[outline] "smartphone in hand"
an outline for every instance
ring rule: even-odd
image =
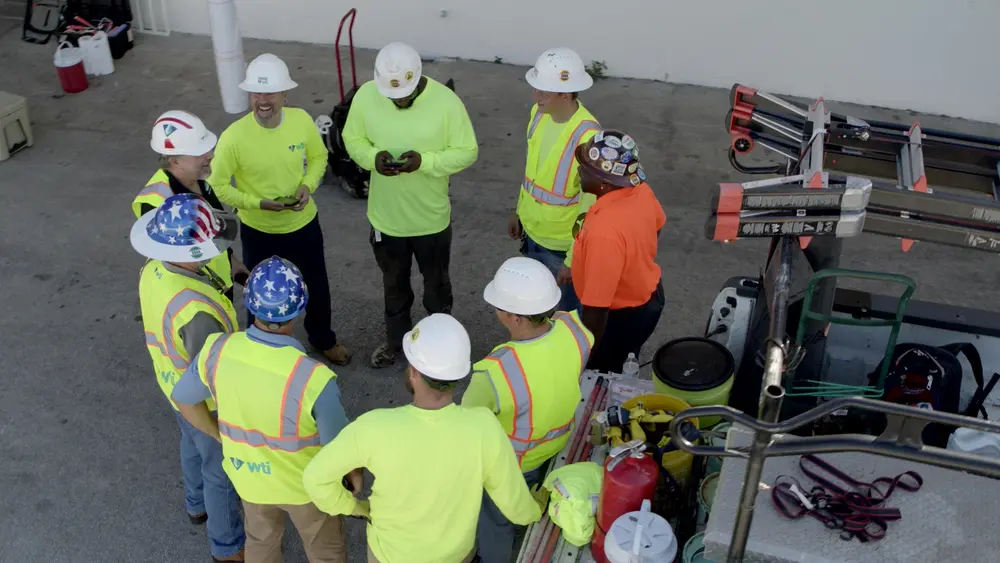
[[[292,208],[298,205],[299,201],[298,198],[290,196],[285,197],[281,197],[274,199],[279,203],[283,204],[285,208]]]

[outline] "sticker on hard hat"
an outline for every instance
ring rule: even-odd
[[[604,138],[604,131],[602,130],[595,134],[593,138],[593,142],[599,142],[603,140]]]
[[[264,85],[268,84],[268,78],[266,77],[258,77],[257,80],[258,84],[262,84]]]
[[[617,137],[613,136],[607,136],[604,138],[604,142],[607,147],[616,148],[621,148],[622,144],[621,140]]]
[[[560,80],[563,81],[568,81],[570,77],[570,75],[569,71],[564,70],[560,72]]]
[[[636,174],[632,174],[629,178],[630,183],[634,186],[638,186],[641,182],[639,178]]]
[[[632,163],[632,164],[628,166],[628,173],[631,173],[629,174],[635,173],[638,167],[638,163]]]
[[[613,166],[612,174],[619,176],[624,176],[626,169],[626,164],[618,163]]]
[[[636,173],[640,179],[640,180],[644,181],[646,180],[646,176],[642,168],[639,168]]]
[[[601,155],[600,149],[596,147],[591,147],[588,154],[591,160],[595,160],[595,161],[599,159]]]
[[[633,148],[635,149],[632,149],[633,158],[636,160],[639,160],[639,153],[638,148]]]
[[[609,161],[605,160],[606,161],[601,162],[601,168],[606,172],[611,172],[613,168],[613,163]]]
[[[197,246],[195,246],[190,249],[190,253],[192,257],[193,258],[198,259],[202,257],[203,256],[203,252],[201,248]]]
[[[628,150],[635,148],[635,142],[633,138],[628,135],[622,136],[622,147]]]
[[[408,81],[412,80],[413,78],[413,72],[411,71],[407,71],[405,75],[405,80]]]
[[[623,163],[627,164],[633,160],[631,152],[626,150],[626,151],[622,152],[619,160]]]
[[[415,342],[419,336],[419,328],[414,328],[411,332],[410,338],[411,342]]]
[[[400,86],[400,82],[398,80],[394,79],[393,79],[391,80],[390,81],[390,86],[394,88],[398,88]]]
[[[604,159],[611,160],[617,160],[619,155],[617,151],[612,148],[606,147],[601,149],[601,155]]]

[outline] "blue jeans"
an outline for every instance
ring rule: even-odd
[[[219,558],[235,555],[244,547],[245,539],[244,527],[240,511],[240,499],[222,466],[223,458],[222,445],[213,438],[197,429],[175,411],[180,429],[180,458],[186,497],[185,508],[190,515],[208,514],[206,525],[212,556]]]
[[[509,563],[513,558],[518,527],[507,519],[484,490],[482,503],[477,526],[477,550],[482,563]],[[546,461],[542,466],[523,474],[529,489],[543,480],[549,461]]]
[[[525,234],[522,235],[521,253],[526,257],[534,259],[542,263],[556,276],[564,264],[567,252],[549,249],[540,245]],[[574,311],[581,307],[571,281],[560,286],[562,293],[562,297],[556,308],[560,311]]]

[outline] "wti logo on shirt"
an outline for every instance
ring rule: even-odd
[[[266,475],[271,475],[272,472],[270,462],[264,462],[260,463],[252,462],[246,462],[238,458],[230,457],[229,459],[236,470],[239,470],[245,466],[250,473],[258,473]]]
[[[288,146],[289,149],[292,153],[296,150],[304,150],[305,148],[305,142],[301,142],[297,144],[292,144]]]

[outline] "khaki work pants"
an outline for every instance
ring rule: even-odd
[[[285,515],[287,514],[301,537],[309,563],[347,563],[347,551],[343,516],[332,516],[322,512],[312,504],[300,505],[260,505],[244,501],[246,543],[245,548],[245,563],[282,563],[281,544],[285,526]]]
[[[370,546],[367,551],[367,559],[368,563],[380,563],[373,553]],[[473,559],[475,555],[475,550],[466,557],[466,558],[461,561],[461,563],[470,563]]]

